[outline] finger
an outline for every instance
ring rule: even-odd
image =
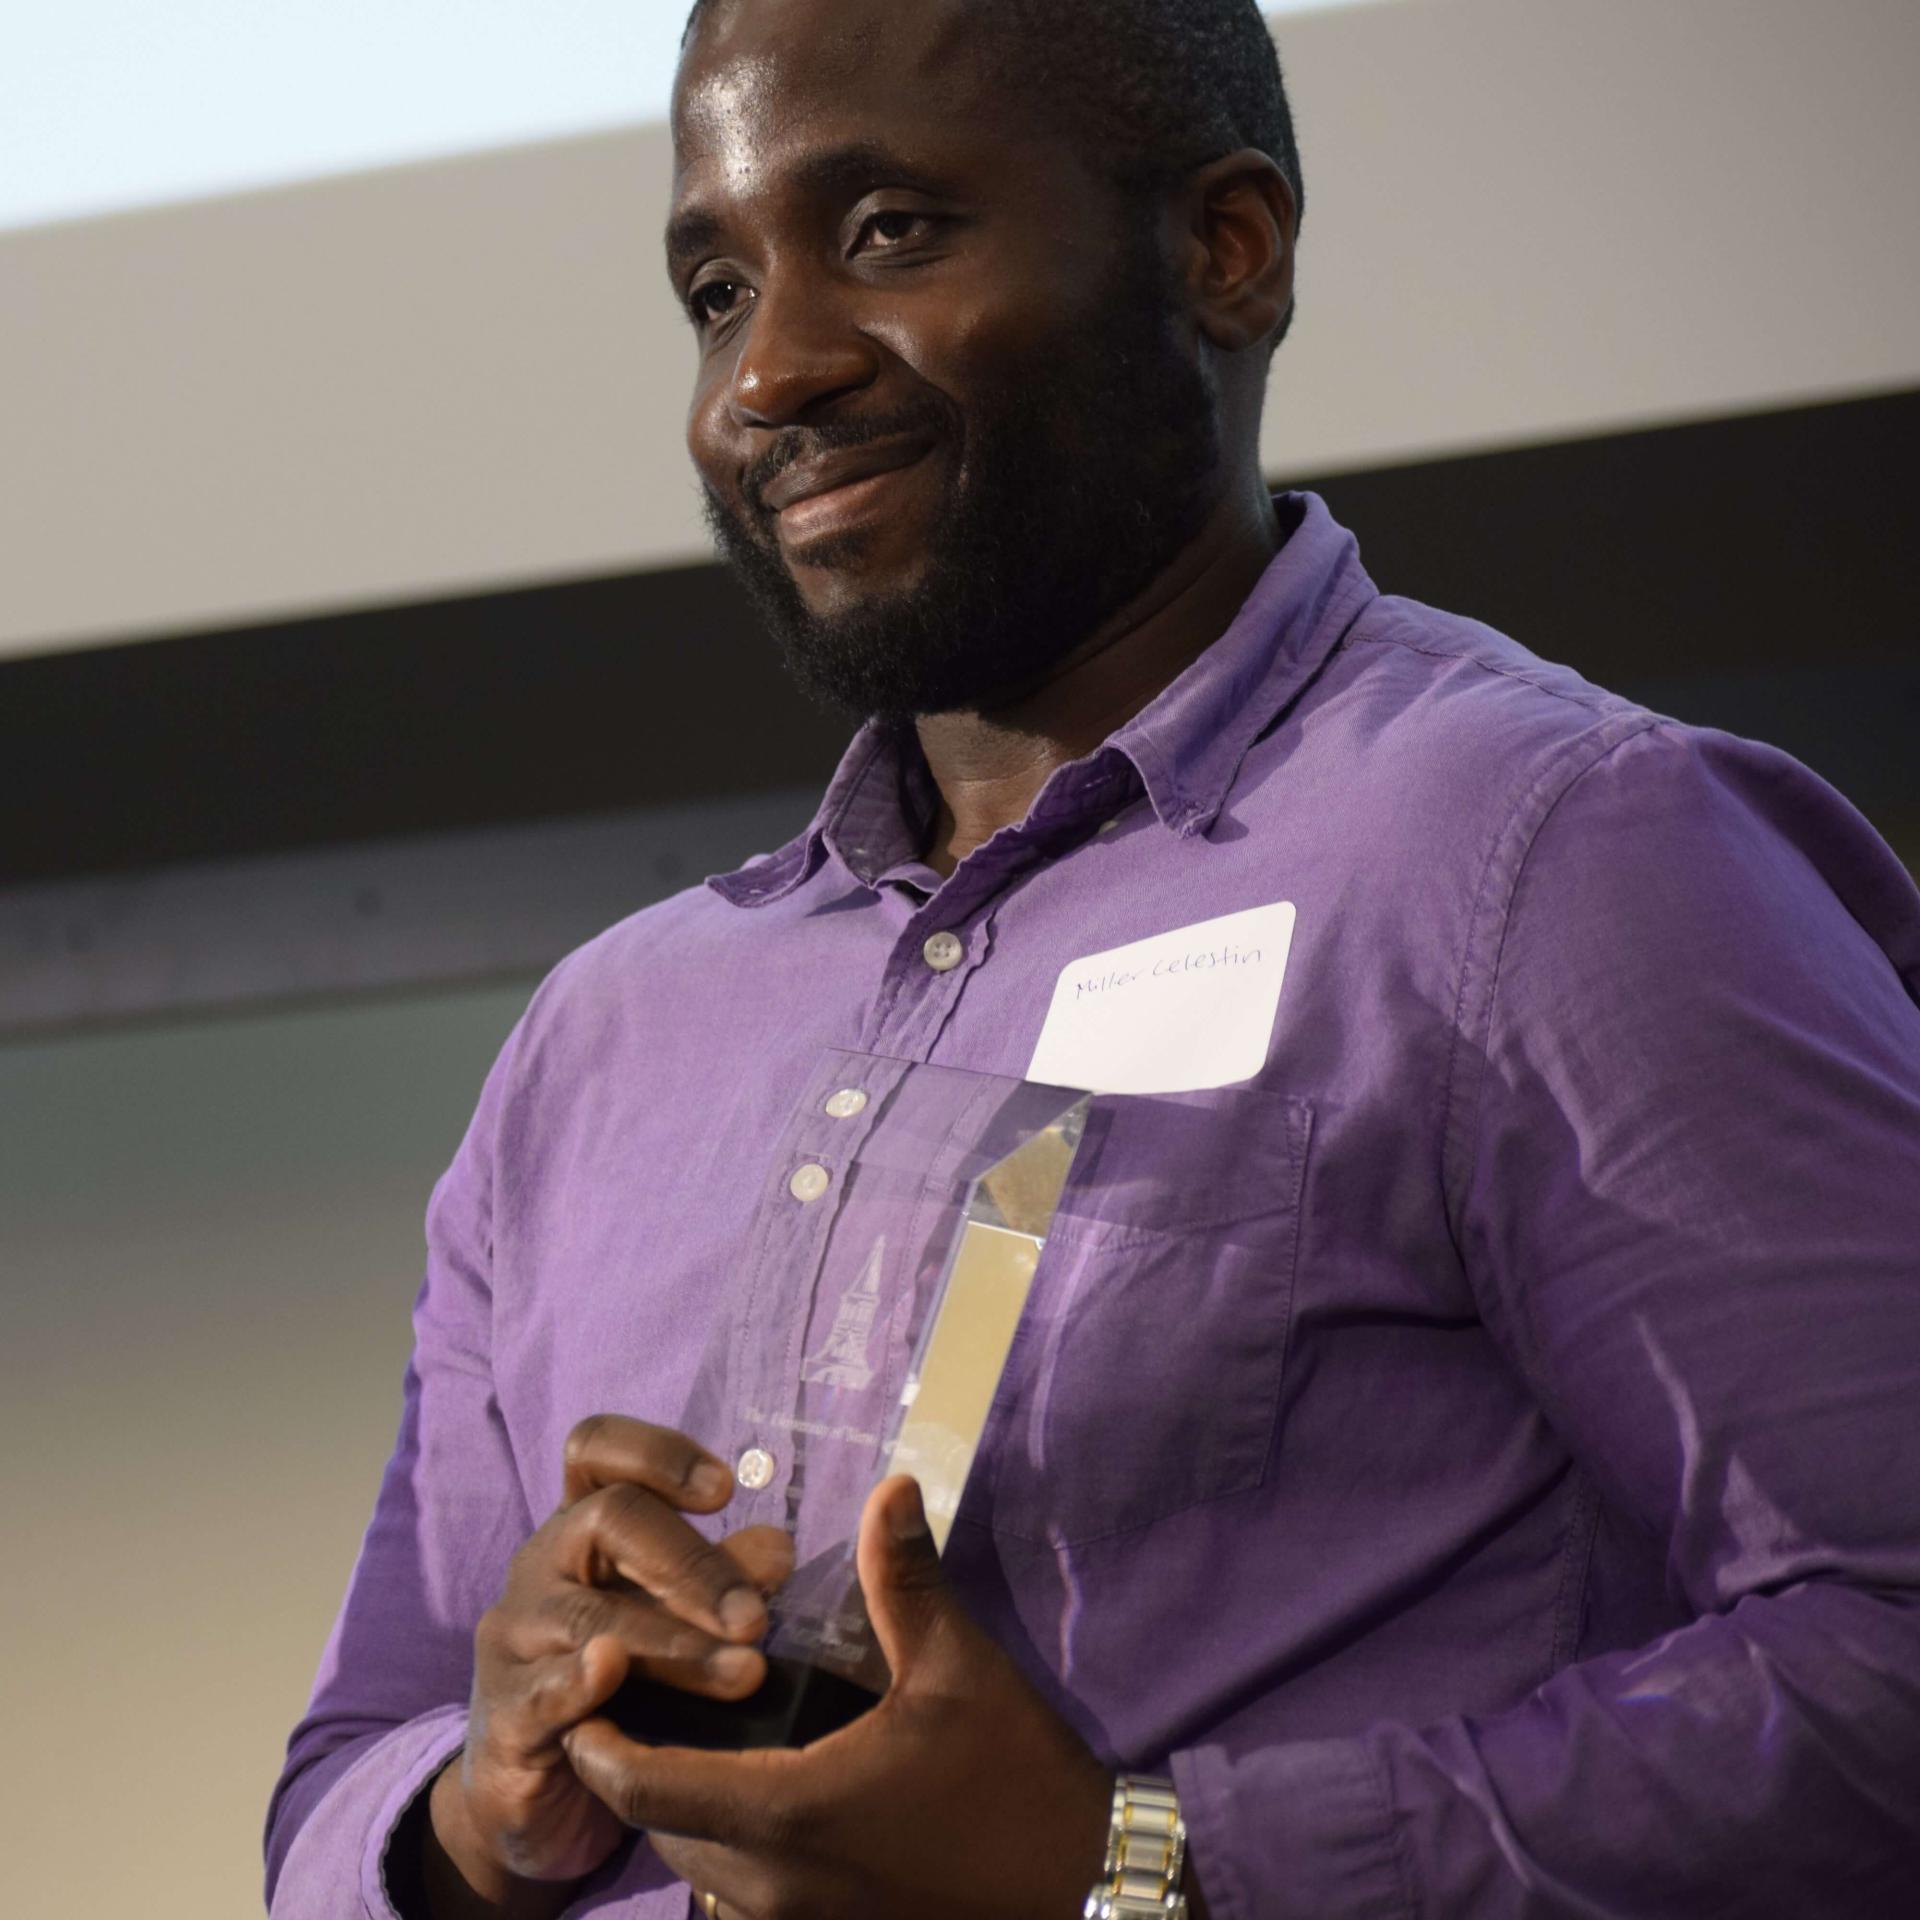
[[[877,1640],[897,1684],[916,1669],[924,1676],[956,1637],[973,1631],[948,1582],[927,1523],[920,1488],[909,1476],[892,1476],[873,1491],[864,1510],[857,1546],[857,1565],[861,1588]]]
[[[580,1421],[568,1435],[564,1457],[564,1504],[572,1505],[603,1488],[624,1484],[644,1487],[683,1509],[710,1513],[724,1506],[734,1493],[734,1478],[729,1468],[685,1434],[624,1416],[600,1413]]]
[[[548,1594],[526,1626],[521,1643],[538,1660],[603,1641],[618,1646],[628,1667],[669,1685],[721,1699],[739,1699],[756,1690],[765,1678],[765,1662],[758,1650],[725,1642],[678,1618],[644,1595],[566,1583]]]
[[[675,1875],[695,1891],[694,1915],[699,1920],[708,1912],[707,1896],[718,1902],[719,1920],[743,1920],[777,1907],[772,1873],[764,1856],[723,1847],[715,1843],[655,1832],[648,1835],[649,1850]]]
[[[743,1849],[772,1847],[801,1829],[795,1754],[785,1750],[720,1753],[643,1746],[625,1737],[605,1718],[589,1718],[567,1730],[562,1745],[577,1778],[628,1827]]]
[[[714,1645],[703,1658],[681,1660],[657,1658],[635,1660],[615,1637],[608,1634],[588,1643],[581,1651],[581,1664],[587,1671],[584,1704],[552,1731],[558,1732],[598,1712],[630,1677],[640,1674],[657,1683],[714,1699],[731,1700],[746,1698],[758,1690],[766,1678],[766,1661],[756,1649]]]
[[[683,1517],[649,1491],[628,1483],[601,1489],[568,1510],[560,1562],[578,1583],[596,1588],[620,1579],[659,1601],[667,1610],[729,1642],[749,1642],[767,1629],[765,1597],[737,1559],[695,1531]]]
[[[783,1585],[793,1571],[795,1552],[793,1536],[780,1527],[760,1526],[740,1530],[720,1541],[721,1549],[737,1564],[750,1582],[764,1594],[772,1594]]]
[[[720,1647],[700,1662],[650,1661],[646,1663],[647,1677],[672,1688],[724,1701],[744,1700],[758,1692],[768,1676],[765,1656],[754,1647]]]
[[[605,1704],[629,1677],[633,1663],[626,1647],[613,1635],[599,1635],[580,1649],[579,1661],[586,1704],[581,1712],[570,1717],[568,1724],[573,1724]]]
[[[555,1755],[564,1730],[598,1711],[625,1680],[631,1665],[625,1649],[612,1636],[604,1636],[577,1650],[551,1656],[526,1668],[512,1696],[505,1701],[490,1700],[481,1718],[485,1738],[494,1755],[515,1762],[539,1762]]]

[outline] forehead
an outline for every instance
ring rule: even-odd
[[[989,164],[999,143],[1016,130],[1034,138],[1039,130],[1013,107],[985,57],[977,0],[710,0],[679,69],[673,111],[677,195],[764,189],[783,162],[826,143],[857,141],[890,147],[942,148],[950,164],[958,158]]]

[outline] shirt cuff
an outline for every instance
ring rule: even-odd
[[[410,1723],[381,1745],[382,1772],[389,1784],[376,1805],[361,1862],[361,1892],[369,1920],[400,1920],[389,1894],[385,1870],[386,1858],[396,1832],[409,1808],[463,1746],[469,1717],[465,1707],[442,1710]]]
[[[1343,1739],[1296,1742],[1238,1753],[1214,1744],[1174,1754],[1171,1764],[1193,1866],[1213,1920],[1412,1920],[1416,1910],[1400,1860],[1392,1814],[1381,1777],[1363,1741]]]
[[[290,1848],[278,1880],[271,1909],[272,1920],[398,1920],[384,1881],[384,1862],[396,1828],[417,1795],[463,1745],[467,1719],[466,1707],[448,1706],[419,1717],[373,1741],[329,1788],[312,1810]]]

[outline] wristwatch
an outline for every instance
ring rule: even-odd
[[[1082,1920],[1187,1920],[1188,1904],[1181,1887],[1187,1837],[1172,1780],[1165,1778],[1121,1775],[1115,1785],[1104,1875],[1088,1895]]]

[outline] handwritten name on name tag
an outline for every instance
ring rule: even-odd
[[[1276,1017],[1296,918],[1294,904],[1285,902],[1230,914],[1073,961],[1060,974],[1027,1075],[1030,1080],[1103,1092],[1147,1094],[1199,1091],[1250,1080],[1264,1065]]]

